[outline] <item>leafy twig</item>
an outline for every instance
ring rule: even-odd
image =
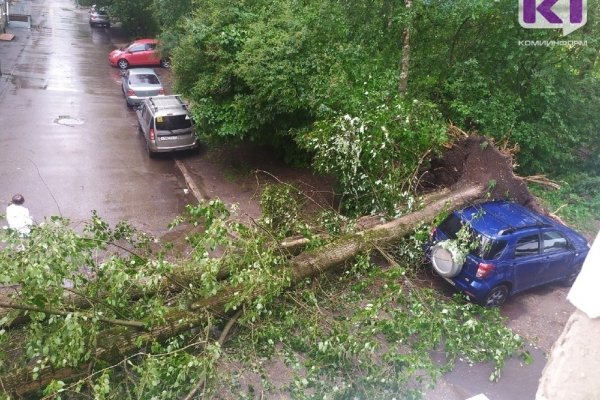
[[[234,315],[227,323],[224,328],[217,342],[221,347],[226,339],[232,327],[242,314],[242,309],[239,309]],[[193,389],[185,396],[183,400],[191,400],[196,394],[200,390],[205,386],[206,381],[206,377],[203,377]]]
[[[74,313],[65,312],[65,311],[54,310],[42,308],[19,304],[9,303],[0,302],[0,308],[7,308],[34,312],[38,312],[46,314],[57,315],[65,317],[69,315],[73,315]],[[104,322],[116,325],[138,328],[145,328],[145,324],[141,322],[128,320],[114,319],[99,317],[98,321]],[[88,314],[84,316],[91,318]]]

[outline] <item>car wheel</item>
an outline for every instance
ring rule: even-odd
[[[169,68],[170,66],[170,61],[166,59],[162,59],[161,61],[160,59],[160,66],[164,68]]]
[[[128,61],[124,59],[120,59],[117,64],[118,67],[123,70],[128,68],[129,66],[129,65]]]
[[[498,307],[504,304],[508,296],[509,291],[507,285],[500,285],[493,288],[486,296],[482,304],[487,307]]]
[[[434,269],[441,277],[451,278],[459,274],[463,264],[462,262],[457,262],[459,257],[453,253],[451,249],[443,247],[438,244],[431,247],[431,261]]]
[[[561,285],[568,287],[572,286],[575,281],[581,270],[581,265],[577,267],[573,268],[573,270],[569,272],[569,274],[561,281]]]

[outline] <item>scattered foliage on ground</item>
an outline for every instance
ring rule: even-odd
[[[172,224],[190,224],[189,253],[183,260],[174,260],[167,247],[123,222],[112,229],[95,213],[81,233],[73,230],[66,219],[50,218],[24,238],[12,230],[1,231],[1,284],[19,285],[6,302],[29,308],[23,322],[23,307],[4,314],[0,334],[2,375],[33,363],[33,375],[56,368],[88,366],[87,375],[75,381],[55,380],[44,389],[45,396],[92,397],[108,400],[127,397],[164,399],[181,398],[194,390],[212,394],[227,390],[238,396],[252,397],[250,386],[223,388],[229,382],[236,382],[241,371],[254,371],[261,376],[260,390],[266,393],[284,392],[300,398],[342,398],[351,393],[362,393],[366,397],[395,394],[416,397],[459,358],[469,362],[492,361],[496,368],[491,379],[497,379],[506,358],[522,350],[522,340],[505,327],[497,310],[484,309],[461,298],[448,298],[415,284],[425,226],[397,247],[386,263],[375,263],[371,254],[363,254],[325,279],[308,279],[292,290],[286,266],[290,256],[278,246],[282,234],[299,234],[309,239],[308,245],[317,248],[322,244],[321,233],[343,234],[344,219],[333,219],[329,211],[305,221],[298,212],[297,193],[288,185],[267,190],[262,202],[268,212],[250,226],[241,224],[233,209],[216,200],[188,207],[187,213]],[[194,301],[210,298],[221,290],[231,286],[241,288],[226,298],[225,314],[207,315],[203,322],[165,340],[143,340],[131,354],[115,359],[97,354],[107,329],[152,331],[168,324],[186,324],[186,316],[175,322],[171,315],[183,315]],[[283,383],[262,368],[268,360],[283,360],[290,379]],[[217,338],[234,312],[238,328],[229,343]],[[276,221],[283,216],[291,219],[283,232]],[[192,272],[191,278],[182,284],[185,271]],[[74,294],[87,304],[73,303]],[[284,196],[289,204],[282,211]]]

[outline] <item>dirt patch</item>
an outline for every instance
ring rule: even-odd
[[[455,189],[474,183],[484,184],[489,190],[489,199],[509,199],[528,207],[538,212],[544,213],[537,200],[529,191],[525,182],[513,173],[513,161],[511,156],[498,149],[490,139],[480,136],[471,136],[455,143],[439,158],[432,160],[430,169],[425,173],[422,182],[425,187],[429,189],[443,187]]]
[[[275,156],[273,151],[266,147],[251,143],[245,143],[240,145],[225,145],[214,147],[203,146],[199,155],[177,155],[178,159],[185,167],[202,199],[207,200],[219,199],[229,206],[237,205],[238,209],[237,216],[240,221],[249,225],[259,218],[261,214],[260,199],[261,193],[268,184],[284,183],[292,185],[300,191],[304,197],[303,206],[303,214],[312,213],[321,209],[331,209],[337,207],[336,197],[333,188],[336,182],[332,178],[319,175],[307,168],[291,167]],[[183,225],[161,236],[161,241],[170,243],[173,247],[172,254],[177,257],[190,252],[185,238],[190,232],[200,228],[187,225]],[[189,194],[189,202],[194,204],[196,200]]]
[[[256,218],[260,215],[259,196],[262,188],[268,183],[286,183],[294,185],[317,204],[331,208],[338,208],[334,190],[335,182],[333,178],[320,176],[308,168],[299,168],[291,167],[276,157],[270,148],[251,143],[245,143],[240,145],[226,145],[218,147],[204,148],[199,157],[188,157],[182,160],[195,177],[196,183],[207,198],[218,198],[229,204],[236,203],[247,217]],[[472,136],[454,143],[442,156],[431,161],[429,170],[424,172],[422,181],[423,187],[427,190],[446,188],[454,190],[476,183],[483,184],[489,189],[486,199],[510,199],[539,212],[544,212],[536,199],[529,191],[526,183],[514,174],[512,157],[500,150],[490,139],[479,136]]]
[[[208,149],[204,147],[199,157],[189,157],[182,160],[193,175],[196,183],[205,198],[221,200],[228,204],[238,204],[242,220],[257,219],[260,215],[260,194],[267,184],[283,183],[292,185],[300,190],[311,201],[307,202],[307,206],[316,204],[324,208],[331,208],[336,206],[334,188],[334,179],[316,174],[311,169],[291,167],[275,156],[274,150],[252,143],[247,143],[239,145],[225,145]]]

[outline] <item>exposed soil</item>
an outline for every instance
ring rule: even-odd
[[[331,208],[335,206],[334,180],[330,177],[321,176],[306,168],[297,168],[291,167],[276,157],[271,149],[250,143],[237,146],[224,146],[208,149],[203,149],[199,157],[188,158],[184,161],[186,166],[194,176],[200,178],[194,181],[203,193],[204,197],[212,199],[218,198],[229,204],[238,204],[243,217],[255,219],[260,216],[260,193],[267,184],[284,183],[292,185],[301,191],[306,197],[312,199],[309,203]]]
[[[422,182],[425,187],[445,187],[453,189],[465,186],[470,183],[483,183],[489,188],[489,199],[510,199],[539,212],[544,212],[536,199],[529,191],[525,182],[516,176],[513,172],[513,161],[511,155],[503,152],[488,138],[480,136],[471,136],[454,143],[440,158],[432,160],[430,169],[424,176]]]

